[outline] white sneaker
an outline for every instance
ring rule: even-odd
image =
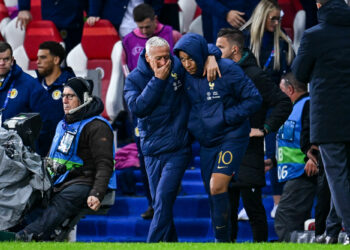
[[[272,208],[270,215],[271,215],[271,219],[272,217],[274,220],[278,206],[278,204],[274,204],[273,210]]]
[[[247,214],[245,209],[244,208],[239,212],[238,216],[238,220],[244,221],[248,221],[249,219],[248,215]]]

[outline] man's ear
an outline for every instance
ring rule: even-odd
[[[54,56],[54,59],[53,60],[55,65],[59,65],[60,64],[60,60],[59,56]]]
[[[147,53],[145,53],[145,58],[148,63],[150,62],[150,59]]]

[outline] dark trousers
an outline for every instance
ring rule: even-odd
[[[251,226],[253,234],[253,242],[260,242],[267,241],[268,237],[268,230],[267,219],[265,209],[262,202],[262,195],[261,188],[244,188],[230,187],[229,190],[231,206],[231,219],[232,229],[231,240],[234,241],[236,240],[238,231],[238,226],[237,215],[239,203],[240,195],[242,198],[243,204],[249,218],[249,222]]]
[[[177,242],[177,235],[173,219],[173,206],[175,202],[179,186],[181,182],[184,173],[189,164],[191,155],[189,147],[173,153],[162,154],[158,156],[145,156],[145,160],[146,168],[149,180],[150,190],[153,202],[154,214],[148,233],[147,242],[158,242],[162,241],[167,242]]]
[[[48,207],[42,211],[42,214],[31,223],[23,229],[29,234],[33,234],[33,237],[39,240],[50,240],[50,236],[52,235],[54,230],[60,226],[65,220],[79,214],[81,210],[86,203],[91,187],[92,186],[74,184],[69,186],[63,190],[55,194],[51,200]]]
[[[152,207],[152,199],[150,191],[148,179],[145,164],[144,157],[140,147],[140,138],[138,137],[136,137],[136,143],[138,152],[138,156],[140,164],[140,169],[142,178],[143,186],[145,191],[145,195],[147,199],[149,208],[150,207]]]
[[[350,235],[350,178],[350,170],[349,172],[350,164],[350,143],[329,143],[325,144],[322,144],[319,146],[321,155],[329,186],[331,194],[331,198],[335,208],[337,214],[341,219],[345,229],[345,232]]]
[[[314,200],[316,193],[317,185],[317,181],[316,176],[312,177],[307,177],[305,174],[295,179],[289,180],[285,183],[282,195],[276,212],[275,221],[275,231],[278,236],[280,241],[284,241],[289,242],[290,240],[291,233],[296,230],[304,230],[304,222],[311,217],[311,212]]]
[[[330,205],[331,199],[330,192],[327,181],[323,166],[319,166],[319,173],[317,179],[317,203],[315,209],[315,235],[321,235],[325,232],[326,228],[326,221],[328,214],[330,210]]]

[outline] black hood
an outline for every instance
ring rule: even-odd
[[[323,5],[318,11],[318,19],[319,23],[326,23],[339,26],[350,26],[350,7],[343,1],[345,0],[330,0],[330,1]]]
[[[244,49],[241,60],[238,62],[237,62],[240,67],[244,69],[245,68],[251,66],[257,66],[257,61],[255,57],[249,49]]]
[[[89,118],[95,116],[99,115],[103,112],[104,108],[104,105],[102,101],[99,97],[94,96],[92,102],[87,105],[73,114],[67,115],[65,117],[65,121],[66,119],[67,123],[72,123]]]

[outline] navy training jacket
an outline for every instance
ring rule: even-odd
[[[178,59],[171,56],[172,64],[171,73],[167,80],[162,80],[155,77],[153,71],[150,67],[145,58],[145,48],[139,58],[137,66],[126,79],[124,90],[124,95],[128,106],[133,115],[138,118],[137,126],[139,130],[141,147],[143,154],[149,156],[172,152],[189,146],[189,136],[187,128],[187,124],[189,112],[189,107],[186,96],[184,91],[183,80],[185,72],[181,64]]]
[[[205,39],[200,35],[188,33],[181,38],[174,47],[174,52],[177,56],[179,51],[183,51],[189,55],[196,63],[197,67],[197,71],[194,76],[186,73],[185,83],[186,90],[191,104],[191,108],[188,128],[195,138],[204,146],[209,147],[217,145],[231,138],[238,138],[248,136],[250,131],[250,127],[248,118],[260,108],[262,102],[262,98],[252,81],[248,78],[237,64],[231,60],[227,59],[219,59],[218,63],[222,76],[213,82],[208,82],[206,77],[202,77],[204,63],[208,55],[208,48]]]

